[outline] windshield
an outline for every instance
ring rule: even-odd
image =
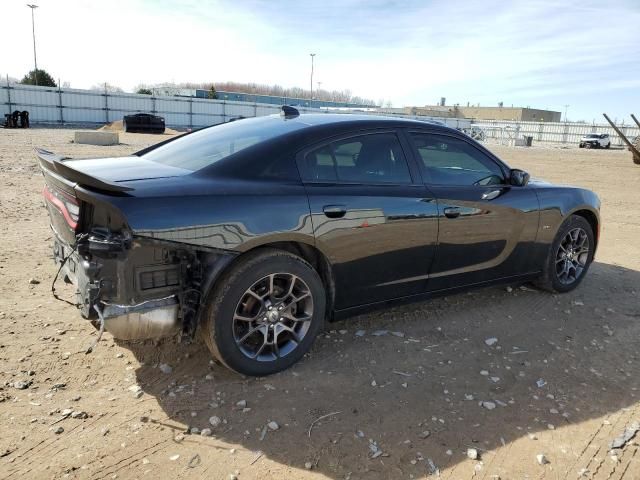
[[[298,129],[303,128],[303,124],[286,121],[277,116],[268,116],[234,121],[201,130],[177,139],[150,151],[142,156],[146,159],[166,165],[195,171],[211,165],[231,155],[258,143]]]
[[[598,138],[601,136],[598,134],[590,134],[586,135],[586,138]]]

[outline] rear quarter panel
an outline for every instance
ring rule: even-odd
[[[308,201],[302,185],[265,182],[245,182],[228,179],[204,179],[181,177],[173,182],[161,179],[130,183],[135,189],[135,196],[113,198],[112,202],[124,215],[133,235],[203,247],[243,252],[265,243],[280,241],[296,241],[313,245],[314,241]]]

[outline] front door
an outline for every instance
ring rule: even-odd
[[[535,269],[533,252],[538,226],[538,200],[533,188],[513,186],[508,183],[508,173],[489,153],[477,147],[465,138],[447,134],[411,132],[410,136],[428,188],[438,200],[439,227],[438,248],[430,271],[429,287],[431,291],[472,284],[528,273]]]
[[[341,309],[425,292],[428,273],[436,246],[437,234],[437,203],[421,182],[417,170],[407,162],[410,147],[405,142],[404,147],[395,131],[374,132],[336,139],[313,148],[301,156],[299,162],[309,201],[317,247],[327,256],[332,264],[335,284],[335,308]]]

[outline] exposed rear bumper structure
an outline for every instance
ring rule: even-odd
[[[105,330],[111,333],[115,338],[125,340],[160,338],[176,334],[179,330],[178,314],[179,310],[178,298],[174,295],[158,299],[150,300],[134,305],[105,304],[102,313],[105,324]]]

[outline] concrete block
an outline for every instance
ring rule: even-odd
[[[80,144],[100,145],[102,146],[115,145],[119,144],[119,136],[118,132],[96,131],[76,131],[74,142]]]

